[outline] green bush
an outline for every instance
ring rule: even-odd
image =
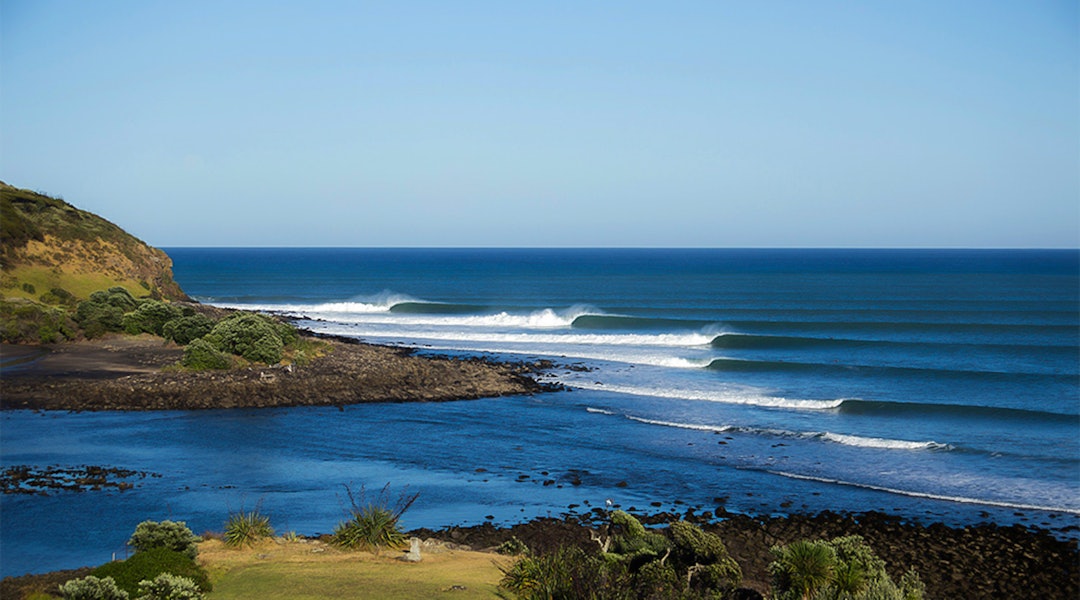
[[[524,600],[575,599],[583,598],[613,600],[627,600],[638,598],[637,589],[622,563],[606,561],[577,547],[563,547],[553,552],[538,556],[525,556],[508,567],[501,567],[503,576],[499,584],[500,596]],[[648,596],[643,595],[639,597],[671,598],[678,595]]]
[[[64,600],[128,600],[129,594],[119,588],[113,579],[109,577],[100,578],[91,575],[81,579],[71,580],[59,586],[59,590]]]
[[[144,333],[151,333],[158,336],[163,336],[163,327],[171,320],[180,318],[182,314],[179,307],[156,300],[144,300],[135,310],[124,315],[122,321],[123,328],[126,333],[133,335]]]
[[[195,582],[190,578],[163,573],[151,580],[144,580],[140,582],[140,600],[201,600],[205,597]]]
[[[61,309],[22,299],[0,300],[0,341],[11,343],[54,343],[76,338],[78,329],[77,324]]]
[[[82,329],[84,334],[88,338],[99,337],[109,332],[117,332],[122,330],[124,310],[107,302],[93,299],[94,295],[101,293],[96,291],[90,300],[80,302],[76,310],[75,320]]]
[[[78,304],[75,296],[63,288],[53,288],[39,297],[40,301],[45,304],[54,305],[74,306]]]
[[[224,540],[226,545],[234,547],[250,546],[259,540],[273,536],[274,532],[268,516],[262,515],[257,509],[249,512],[242,511],[230,515],[225,527]]]
[[[162,326],[162,336],[181,345],[186,345],[210,333],[214,326],[214,321],[204,315],[192,312],[192,314],[187,314],[169,321]],[[192,310],[185,307],[185,313]]]
[[[248,360],[270,364],[275,364],[281,360],[284,346],[287,340],[296,340],[296,334],[292,327],[278,322],[264,315],[243,312],[233,314],[220,321],[205,338],[223,352],[239,355]]]
[[[124,287],[112,287],[105,291],[99,291],[92,293],[89,300],[93,302],[110,305],[120,309],[123,314],[135,310],[138,306],[139,302]]]
[[[97,577],[111,577],[118,587],[134,597],[139,597],[141,582],[152,580],[165,573],[190,579],[201,591],[208,592],[212,589],[207,572],[195,562],[190,555],[168,548],[157,547],[137,552],[126,560],[107,563],[93,570],[91,574]]]
[[[777,599],[817,598],[821,597],[857,600],[922,600],[924,587],[916,572],[910,571],[902,578],[899,586],[894,583],[885,571],[885,562],[876,555],[860,536],[846,536],[827,541],[814,541],[800,540],[786,546],[778,546],[771,549],[775,561],[769,566],[773,586]]]
[[[198,555],[197,543],[202,540],[194,535],[183,521],[176,522],[168,520],[159,522],[145,521],[138,524],[127,544],[137,551],[141,552],[156,548],[167,548],[186,555],[193,559]]]
[[[211,343],[203,339],[196,339],[188,344],[184,349],[181,365],[187,368],[195,370],[218,369],[228,369],[231,365],[231,360]]]

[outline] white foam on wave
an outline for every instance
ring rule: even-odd
[[[597,308],[587,305],[576,305],[564,310],[556,310],[549,307],[526,314],[513,314],[504,311],[493,315],[483,315],[459,317],[446,317],[436,320],[431,320],[431,324],[444,324],[448,325],[459,324],[466,326],[532,328],[548,329],[553,328],[570,328],[574,320],[581,316],[588,315],[600,315],[605,314]]]
[[[806,475],[774,470],[766,470],[767,473],[794,479],[813,481],[830,484],[847,486],[883,492],[912,497],[959,503],[980,505],[1022,510],[1033,510],[1064,513],[1080,515],[1080,508],[1062,507],[966,497],[913,491],[869,484],[852,482],[824,477]]]
[[[423,330],[385,329],[358,327],[354,326],[349,333],[361,337],[392,337],[400,339],[433,340],[448,342],[473,343],[499,343],[598,346],[615,346],[690,347],[701,345],[701,340],[708,337],[700,334],[598,334],[556,333],[512,332],[431,328]],[[682,366],[686,368],[701,368],[701,364],[679,363],[675,361],[670,366]],[[347,320],[338,320],[347,324]]]
[[[909,450],[940,449],[951,449],[951,446],[933,441],[922,442],[870,437],[825,432],[817,435],[828,441],[856,447]]]
[[[609,410],[591,407],[586,407],[586,412],[597,414],[609,415],[612,416],[616,414],[615,412]]]
[[[233,309],[277,313],[299,313],[332,318],[342,315],[373,314],[388,313],[394,305],[407,302],[419,302],[408,295],[387,291],[381,293],[369,296],[357,296],[351,299],[343,301],[308,304],[301,304],[279,303],[275,304],[241,303],[214,303],[215,306]]]
[[[643,418],[630,415],[624,415],[627,419],[644,424],[675,428],[718,433],[724,433],[734,431],[739,428],[730,426],[719,426],[699,424],[673,422]]]
[[[915,442],[903,440],[898,440],[816,432],[797,432],[779,429],[762,428],[728,425],[713,425],[676,422],[650,419],[629,415],[625,415],[627,419],[645,424],[684,429],[722,433],[730,433],[734,432],[779,437],[801,439],[818,439],[841,444],[859,447],[895,450],[923,450],[948,448],[948,446],[934,442]]]
[[[657,397],[684,400],[705,401],[732,404],[749,405],[772,408],[807,410],[829,410],[838,408],[845,399],[829,400],[808,400],[749,394],[742,392],[695,390],[596,384],[582,381],[565,384],[577,388],[618,393],[638,396]]]

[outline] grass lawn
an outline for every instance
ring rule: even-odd
[[[368,552],[343,551],[319,542],[305,541],[283,541],[279,540],[261,542],[253,548],[231,549],[218,540],[209,540],[199,545],[199,561],[210,573],[214,588],[207,600],[256,599],[285,599],[376,598],[380,599],[453,598],[493,598],[501,574],[498,565],[510,563],[513,559],[494,554],[455,550],[423,551],[421,563],[407,563],[397,560],[398,551],[384,551],[379,557]]]

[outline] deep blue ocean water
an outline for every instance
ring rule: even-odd
[[[926,522],[1026,524],[1059,530],[1080,521],[1080,255],[1077,251],[907,250],[233,249],[168,248],[178,283],[202,302],[295,315],[309,329],[444,354],[479,354],[512,360],[550,358],[562,366],[545,378],[568,386],[568,392],[463,402],[239,411],[68,414],[2,413],[2,465],[105,465],[159,473],[128,491],[5,497],[0,512],[0,563],[3,575],[101,563],[118,551],[141,519],[185,519],[197,531],[220,529],[229,512],[259,505],[280,531],[329,532],[344,515],[346,486],[421,493],[403,523],[408,527],[514,521],[613,504],[645,510],[700,508],[760,513],[879,510]]]

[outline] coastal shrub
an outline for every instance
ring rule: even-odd
[[[93,299],[93,294],[92,299],[81,302],[77,307],[74,318],[87,338],[99,337],[109,332],[117,332],[122,330],[124,310],[105,301]]]
[[[225,544],[232,547],[250,546],[260,540],[273,536],[274,531],[270,524],[270,520],[268,516],[261,514],[257,509],[249,512],[241,511],[230,515],[225,525],[224,538]]]
[[[677,521],[670,526],[674,545],[673,561],[680,571],[685,570],[689,587],[698,591],[720,592],[737,588],[741,582],[742,572],[737,562],[729,556],[726,547],[720,537],[686,521]]]
[[[191,370],[222,369],[228,369],[231,365],[230,359],[212,344],[204,339],[196,339],[188,344],[184,349],[181,365]]]
[[[61,597],[65,600],[129,600],[129,594],[119,588],[111,577],[100,578],[91,575],[81,579],[71,580],[59,586]]]
[[[530,551],[527,545],[515,536],[512,536],[510,539],[505,541],[496,548],[496,552],[503,555],[515,556],[526,555],[530,553]]]
[[[53,288],[42,294],[39,299],[43,303],[52,305],[77,306],[77,300],[75,296],[63,288]]]
[[[295,334],[290,326],[276,322],[270,317],[254,313],[240,312],[229,316],[217,323],[205,339],[211,342],[221,351],[241,356],[248,360],[272,364],[280,362],[285,343],[282,334],[289,339],[295,339]]]
[[[799,540],[786,546],[774,547],[770,550],[775,559],[769,566],[773,589],[778,593],[776,597],[781,600],[788,599],[810,600],[816,593],[830,585],[834,580],[836,565],[835,551],[824,542]]]
[[[402,493],[393,505],[388,502],[389,484],[386,485],[375,500],[367,501],[365,489],[361,487],[359,502],[348,485],[346,490],[351,506],[348,519],[339,523],[335,528],[332,538],[334,544],[347,549],[369,550],[378,553],[381,548],[399,548],[405,545],[405,535],[400,525],[400,518],[417,499],[418,494]]]
[[[140,582],[140,596],[138,600],[202,600],[204,596],[200,589],[192,579],[163,572],[152,580],[144,580]]]
[[[627,600],[640,597],[669,598],[677,595],[638,596],[637,589],[622,563],[606,561],[599,556],[571,546],[561,548],[541,556],[526,556],[509,566],[500,568],[503,574],[499,584],[500,596],[526,600],[571,599],[586,598],[612,600]]]
[[[64,310],[23,299],[0,300],[0,341],[11,343],[56,343],[77,337],[78,326]]]
[[[132,547],[138,552],[142,552],[155,548],[167,548],[184,554],[193,559],[198,555],[197,543],[201,541],[187,526],[183,521],[176,522],[168,520],[159,522],[151,521],[144,521],[138,524],[127,544]]]
[[[785,546],[771,548],[774,560],[769,569],[777,599],[840,598],[855,600],[921,600],[925,589],[916,571],[910,571],[904,575],[899,586],[893,582],[885,570],[885,562],[876,555],[861,536],[844,536],[828,541],[811,541],[801,540]]]
[[[97,303],[110,305],[120,309],[122,313],[133,311],[138,307],[139,302],[131,294],[128,290],[122,287],[116,286],[104,291],[99,291],[92,293],[89,300]]]
[[[141,595],[140,587],[142,582],[155,579],[162,574],[169,574],[186,578],[192,581],[199,590],[209,592],[212,588],[208,574],[190,555],[168,548],[158,547],[138,552],[125,560],[107,563],[94,569],[91,574],[97,577],[108,577],[114,580],[119,588],[135,599]]]
[[[162,328],[162,336],[180,345],[187,345],[193,341],[207,335],[213,329],[215,322],[207,316],[193,312],[190,308],[184,308],[192,313],[175,318],[165,323]]]
[[[132,335],[143,333],[151,333],[158,336],[163,336],[163,327],[170,321],[181,317],[181,308],[156,300],[145,300],[133,311],[123,314],[122,325],[125,332]]]
[[[21,286],[22,290],[31,295],[36,294],[36,289],[34,285],[27,282],[24,282]]]

